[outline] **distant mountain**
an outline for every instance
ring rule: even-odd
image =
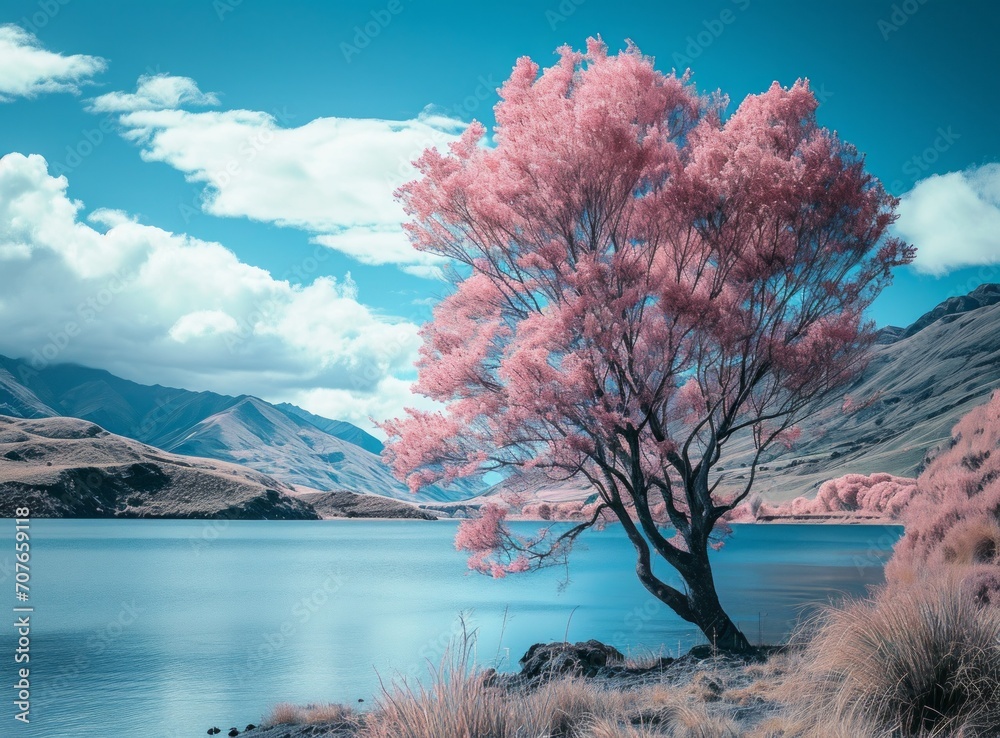
[[[1000,303],[1000,284],[982,284],[967,295],[951,297],[940,303],[933,309],[923,315],[901,333],[900,338],[907,338],[914,335],[944,317],[966,313],[970,311]]]
[[[274,406],[283,412],[299,417],[307,421],[321,430],[329,434],[361,447],[370,452],[377,455],[381,454],[383,449],[383,443],[378,439],[352,424],[345,421],[333,420],[318,416],[289,403],[280,403]]]
[[[311,505],[294,496],[293,488],[258,472],[227,463],[175,455],[110,433],[88,421],[65,417],[30,419],[18,419],[0,416],[0,517],[13,517],[16,506],[29,505],[32,517],[151,517],[249,519],[317,519],[321,517]]]
[[[36,370],[24,361],[0,357],[0,413],[23,418],[66,416],[92,421],[110,432],[171,452],[242,464],[290,485],[300,485],[323,491],[350,491],[383,495],[409,501],[437,501],[461,499],[475,494],[475,483],[456,484],[448,488],[431,487],[414,496],[404,484],[395,479],[378,455],[382,448],[378,440],[349,423],[322,418],[289,404],[277,406],[247,395],[231,396],[135,383],[104,371],[69,364],[55,365]]]
[[[952,426],[970,409],[987,401],[994,389],[1000,388],[1000,303],[990,303],[961,312],[943,312],[937,319],[915,330],[910,326],[905,337],[893,343],[875,347],[870,363],[862,375],[801,425],[803,432],[800,442],[790,451],[782,450],[764,463],[754,487],[768,499],[785,500],[814,491],[823,481],[852,472],[862,473],[887,472],[902,476],[915,476],[921,469],[928,451],[949,439]],[[749,462],[749,448],[742,458],[736,458],[729,468],[739,480],[739,464]],[[844,397],[849,397],[852,408],[844,409]],[[926,315],[913,325],[925,322]]]
[[[231,406],[191,426],[183,437],[174,442],[168,449],[178,453],[222,459],[263,471],[291,484],[327,491],[357,491],[408,500],[446,500],[470,496],[431,487],[414,496],[405,485],[395,478],[380,457],[359,446],[327,433],[310,422],[254,397],[241,397]]]
[[[18,381],[11,373],[0,364],[0,415],[5,415],[23,418],[36,418],[56,416],[58,413],[38,399],[32,392],[22,385]]]

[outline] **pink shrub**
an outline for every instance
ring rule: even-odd
[[[852,513],[859,516],[892,519],[898,519],[917,491],[917,480],[895,476],[885,473],[877,473],[872,475],[850,474],[825,482],[820,488],[815,498],[798,497],[780,506],[763,505],[761,509],[763,514],[776,517],[829,515],[840,513]]]
[[[901,517],[907,530],[886,570],[889,583],[906,584],[926,575],[937,576],[946,571],[959,572],[977,591],[980,601],[1000,602],[1000,432],[1000,392],[996,392],[988,403],[972,410],[954,426],[951,443],[940,449],[917,480],[917,491]]]

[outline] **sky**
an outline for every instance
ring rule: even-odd
[[[820,101],[818,120],[865,153],[868,169],[901,199],[896,233],[919,248],[916,262],[901,270],[870,311],[878,325],[906,325],[941,300],[1000,279],[1000,149],[997,142],[1000,7],[990,2],[924,0],[811,3],[747,0],[616,2],[573,0],[487,4],[409,0],[315,2],[265,0],[176,0],[160,3],[107,0],[5,0],[0,15],[0,354],[27,358],[37,366],[68,361],[99,367],[133,380],[289,402],[366,427],[422,401],[409,393],[421,325],[449,286],[440,279],[441,262],[412,250],[399,228],[404,216],[391,191],[414,174],[409,163],[427,146],[447,146],[474,118],[491,127],[497,91],[520,55],[550,66],[560,44],[582,48],[588,36],[600,34],[614,51],[633,40],[664,71],[690,69],[698,89],[727,93],[733,110],[745,96],[808,77]]]

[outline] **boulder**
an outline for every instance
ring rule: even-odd
[[[528,679],[565,675],[593,677],[610,668],[624,666],[625,656],[613,647],[594,640],[585,642],[572,644],[564,642],[533,645],[520,660],[521,676]]]

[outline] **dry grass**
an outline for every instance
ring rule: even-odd
[[[286,703],[280,703],[274,707],[261,723],[265,726],[286,725],[330,725],[338,727],[354,727],[358,725],[357,715],[349,708],[336,704],[309,704],[305,706],[299,706]]]
[[[934,585],[893,591],[870,602],[859,602],[828,612],[806,653],[800,678],[789,680],[799,707],[796,713],[804,725],[812,727],[802,735],[836,735],[834,725],[863,725],[872,735],[994,737],[1000,732],[1000,610],[979,605],[968,588],[951,581],[939,581]]]
[[[511,695],[487,684],[483,673],[476,669],[474,634],[466,634],[460,643],[450,649],[439,667],[433,670],[427,683],[409,684],[404,680],[384,688],[375,713],[367,721],[360,734],[365,738],[533,738],[547,735],[549,716],[539,709],[536,702],[521,695]]]
[[[454,647],[426,683],[410,685],[403,681],[385,689],[375,711],[367,715],[358,735],[364,738],[728,738],[740,735],[737,724],[723,716],[710,714],[704,700],[717,701],[722,690],[714,676],[697,677],[693,685],[673,686],[657,681],[624,689],[619,683],[559,677],[530,690],[512,690],[492,685],[486,674],[474,668],[474,638],[468,637]]]

